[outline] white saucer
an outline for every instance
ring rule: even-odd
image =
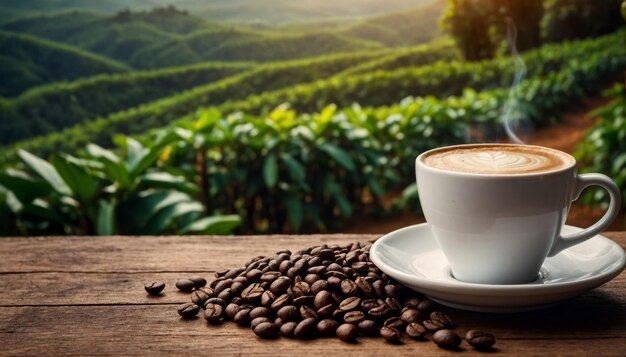
[[[547,258],[542,267],[537,280],[531,283],[515,285],[499,285],[477,284],[458,281],[451,276],[449,264],[431,233],[428,223],[424,223],[399,229],[384,236],[377,240],[370,249],[370,258],[381,270],[408,287],[425,295],[437,302],[450,307],[481,312],[516,312],[534,310],[544,308],[604,284],[620,274],[626,264],[626,254],[622,248],[610,239],[598,235],[580,244],[565,250],[553,257]],[[563,231],[564,235],[580,231],[578,227],[564,226]]]

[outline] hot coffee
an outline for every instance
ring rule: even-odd
[[[423,161],[425,165],[439,169],[460,172],[480,174],[518,174],[541,173],[560,170],[574,165],[574,159],[569,155],[556,150],[537,146],[502,144],[490,144],[488,145],[474,145],[451,147],[433,151],[424,157]]]

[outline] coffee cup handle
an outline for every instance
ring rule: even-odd
[[[620,204],[620,192],[616,184],[608,177],[602,174],[592,173],[590,174],[584,174],[577,177],[574,189],[572,193],[572,201],[576,200],[584,189],[593,185],[602,187],[608,191],[610,198],[610,203],[608,209],[601,219],[591,226],[579,232],[570,235],[566,237],[560,234],[555,241],[547,257],[552,257],[563,250],[580,243],[595,236],[600,233],[615,219],[619,212]]]

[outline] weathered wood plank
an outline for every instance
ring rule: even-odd
[[[204,355],[295,355],[304,353],[308,356],[337,355],[353,356],[390,354],[397,355],[426,355],[439,356],[450,355],[448,351],[441,350],[429,342],[406,341],[400,345],[385,344],[380,338],[361,338],[357,344],[346,344],[336,339],[319,339],[306,342],[286,339],[267,341],[257,339],[249,329],[238,327],[231,323],[220,326],[209,326],[200,318],[189,321],[178,319],[174,306],[151,306],[40,307],[24,307],[0,308],[0,332],[3,342],[2,355],[56,355],[63,354],[86,355],[152,355],[200,353]],[[497,352],[530,355],[622,355],[626,347],[626,313],[623,308],[613,311],[602,309],[595,315],[573,316],[577,307],[574,302],[570,308],[548,310],[526,316],[520,314],[514,322],[507,315],[491,315],[487,321],[476,322],[472,327],[481,326],[488,328],[498,336]],[[467,345],[463,345],[466,354],[472,354]],[[471,326],[465,325],[458,331],[462,333]]]
[[[338,235],[259,236],[167,237],[49,237],[27,238],[0,238],[0,273],[15,272],[195,272],[212,271],[240,265],[254,256],[274,254],[278,249],[290,249],[295,250],[324,243],[346,243],[356,241],[365,242],[379,237],[379,235]]]
[[[191,274],[177,273],[17,273],[13,274],[0,274],[0,306],[48,305],[141,304],[169,304],[180,303],[189,301],[189,294],[180,292],[175,288],[175,283],[178,279],[186,277]],[[626,274],[622,274],[599,289],[603,298],[626,306]],[[159,298],[147,295],[143,287],[145,283],[158,280],[166,283],[166,288]],[[199,273],[210,281],[214,275]]]
[[[366,242],[379,237],[380,235],[333,234],[335,235],[259,236],[203,237],[53,237],[27,238],[0,238],[0,274],[11,272],[209,272],[242,264],[255,255],[269,255],[280,249],[290,249],[295,250],[323,243],[335,243],[339,244],[357,241]],[[626,232],[612,232],[605,235],[619,242],[622,246],[626,246]]]

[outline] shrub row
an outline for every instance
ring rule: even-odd
[[[253,64],[243,63],[208,63],[206,64],[160,70],[110,75],[100,75],[83,79],[68,83],[56,83],[32,89],[11,101],[11,106],[0,113],[0,144],[5,145],[21,140],[59,130],[79,123],[83,120],[123,110],[160,98],[167,97],[193,87],[213,82],[251,68]]]

